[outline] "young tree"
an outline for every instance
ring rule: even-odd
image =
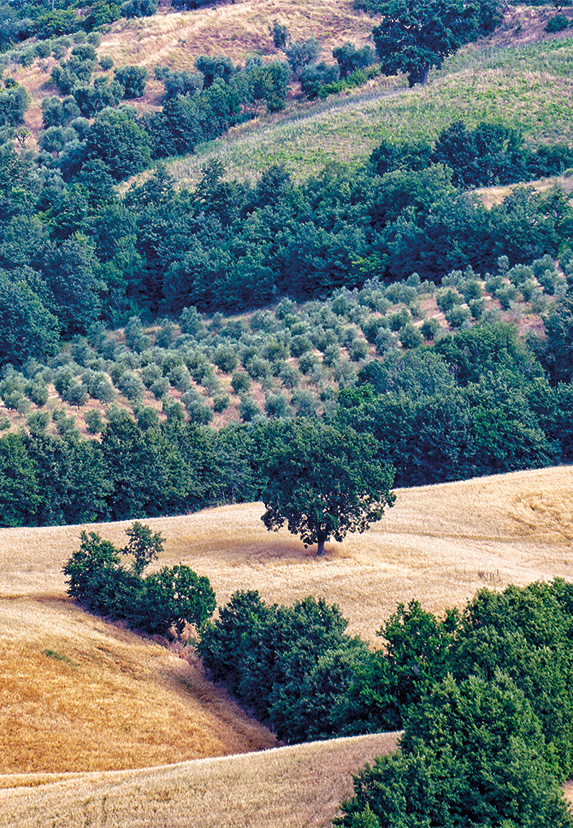
[[[261,463],[266,481],[261,495],[267,510],[261,518],[268,530],[278,531],[286,522],[290,532],[300,536],[305,546],[317,543],[319,556],[324,554],[324,544],[331,536],[340,542],[349,531],[363,532],[374,522],[381,518],[385,507],[394,505],[395,496],[390,490],[393,482],[394,470],[377,459],[377,443],[368,435],[358,433],[346,426],[321,423],[315,419],[300,423],[292,422],[279,425],[275,433],[269,432],[269,444]]]
[[[154,532],[147,526],[136,521],[133,525],[126,530],[129,540],[125,548],[121,550],[123,554],[133,556],[132,570],[137,576],[141,576],[144,570],[152,561],[156,560],[158,556],[163,550],[164,539],[159,532]]]

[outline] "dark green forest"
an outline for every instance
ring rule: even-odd
[[[291,607],[264,604],[257,592],[237,592],[215,620],[203,627],[198,648],[213,677],[227,686],[238,700],[288,743],[405,728],[398,753],[378,759],[355,778],[355,796],[342,805],[344,815],[334,823],[349,828],[360,826],[398,828],[414,825],[441,826],[569,826],[572,822],[558,785],[572,773],[571,618],[572,586],[561,581],[522,588],[509,587],[501,594],[482,589],[462,611],[451,610],[440,620],[415,602],[400,606],[378,633],[385,647],[374,651],[345,632],[346,622],[336,607],[308,597]]]

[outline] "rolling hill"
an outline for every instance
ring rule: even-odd
[[[272,746],[272,735],[246,717],[206,681],[195,662],[81,611],[66,599],[61,566],[78,543],[79,527],[67,527],[3,529],[0,535],[0,634],[4,664],[0,680],[0,737],[2,762],[0,822],[13,826],[55,825],[70,828],[89,818],[94,825],[148,826],[161,824],[164,813],[175,827],[195,808],[205,821],[195,825],[284,825],[284,814],[289,814],[289,825],[325,825],[341,796],[348,791],[348,771],[395,745],[395,736],[371,736],[224,759],[182,762],[193,757],[250,751]],[[310,593],[337,602],[350,622],[350,631],[375,642],[375,632],[399,603],[416,598],[435,612],[465,602],[479,587],[503,588],[506,584],[573,576],[571,499],[573,494],[573,468],[562,467],[397,491],[397,505],[367,534],[349,536],[343,544],[330,544],[322,561],[287,533],[267,534],[259,520],[261,504],[224,507],[186,516],[147,521],[167,537],[161,564],[183,561],[210,578],[221,604],[238,588],[258,588],[267,600],[289,603]],[[125,522],[88,527],[121,544]],[[273,787],[273,811],[261,817],[261,801]]]

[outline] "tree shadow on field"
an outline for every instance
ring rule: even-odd
[[[325,548],[325,555],[317,557],[317,548],[316,544],[309,546],[305,548],[301,541],[280,540],[275,543],[266,544],[252,551],[247,560],[248,565],[273,564],[278,565],[282,564],[322,562],[337,556],[338,544],[327,544]]]

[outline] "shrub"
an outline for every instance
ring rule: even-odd
[[[569,26],[569,20],[567,16],[561,13],[552,17],[546,24],[545,31],[551,33],[562,31]]]
[[[269,377],[271,374],[271,366],[269,362],[261,357],[255,355],[249,361],[247,365],[245,366],[248,373],[252,379],[259,379],[265,377]]]
[[[291,402],[294,407],[296,415],[301,417],[310,416],[316,413],[316,402],[314,397],[310,391],[300,389],[295,391],[292,395]]]
[[[114,62],[112,58],[107,55],[105,55],[101,57],[100,56],[99,61],[100,67],[106,72],[113,68]]]
[[[367,355],[368,351],[368,347],[366,342],[362,339],[356,338],[349,346],[348,350],[349,354],[351,360],[357,362],[363,360]]]
[[[168,375],[168,379],[171,385],[180,391],[184,392],[190,387],[190,377],[189,372],[185,365],[181,365],[177,365],[172,368]]]
[[[208,405],[200,399],[188,400],[184,401],[191,422],[202,425],[207,425],[213,420],[213,412],[209,405]]]
[[[389,316],[388,321],[390,330],[394,332],[398,331],[411,321],[411,316],[409,312],[405,307],[399,311]]]
[[[47,385],[42,380],[34,380],[26,384],[26,392],[29,399],[39,407],[45,406],[48,400],[49,394]]]
[[[251,385],[251,377],[244,371],[235,371],[232,376],[231,383],[232,388],[235,394],[241,394],[247,392]]]
[[[215,397],[213,401],[213,408],[215,412],[220,413],[224,411],[228,408],[230,403],[230,397],[226,394],[222,394]]]
[[[147,69],[143,66],[123,66],[115,70],[114,77],[121,87],[123,93],[122,97],[125,99],[141,98],[145,93],[148,74]]]
[[[216,350],[213,356],[214,363],[225,373],[231,373],[238,366],[238,357],[235,349],[226,345],[221,345]]]
[[[241,399],[239,406],[239,416],[243,422],[251,422],[256,416],[261,414],[261,410],[252,396],[246,396]]]
[[[120,391],[131,401],[138,399],[144,395],[145,387],[140,377],[132,371],[127,370],[119,377],[116,384]],[[167,385],[169,388],[169,384],[167,381]]]
[[[425,319],[420,328],[421,333],[426,340],[433,340],[441,327],[437,319],[433,317]]]
[[[445,313],[450,310],[456,305],[462,303],[462,298],[455,288],[448,287],[437,290],[435,296],[437,305],[440,310]]]
[[[103,430],[105,423],[102,415],[99,410],[91,409],[85,413],[84,417],[88,433],[93,434],[99,433]]]
[[[285,25],[281,24],[275,19],[271,28],[270,31],[275,48],[284,50],[290,36],[288,29]]]
[[[148,406],[137,406],[134,411],[139,427],[144,430],[157,426],[159,422],[159,416],[156,410]]]
[[[462,306],[454,306],[445,314],[448,324],[453,328],[461,328],[464,323],[470,320],[471,314],[469,308]]]
[[[274,393],[271,393],[266,396],[265,405],[265,410],[268,416],[276,418],[285,417],[289,414],[289,408],[286,398],[279,392]]]
[[[285,388],[293,389],[299,384],[300,378],[299,372],[291,365],[287,363],[280,369],[279,377]]]
[[[320,46],[319,41],[315,38],[311,38],[305,41],[299,41],[291,42],[285,50],[286,55],[293,74],[297,75],[303,67],[317,60],[320,53]]]
[[[170,386],[169,380],[165,377],[160,377],[152,383],[149,389],[154,396],[158,399],[162,398],[169,392]]]
[[[306,352],[302,354],[299,360],[299,369],[303,374],[308,375],[312,373],[315,368],[319,365],[319,361],[317,356],[311,352]]]
[[[407,323],[398,333],[398,337],[400,342],[405,349],[411,349],[420,346],[423,342],[423,335],[416,326],[411,323]]]
[[[472,317],[477,320],[481,319],[485,311],[485,300],[482,298],[478,298],[469,300],[469,307]]]

